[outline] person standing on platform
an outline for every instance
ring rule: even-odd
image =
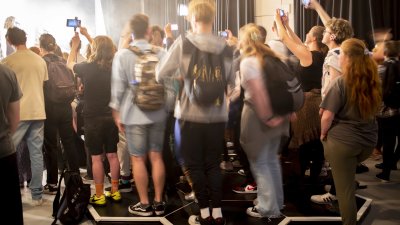
[[[339,61],[343,74],[331,83],[331,86],[322,102],[320,106],[322,112],[321,123],[321,140],[323,144],[325,157],[330,163],[341,216],[344,225],[357,225],[357,209],[355,195],[355,176],[357,164],[368,158],[371,154],[377,141],[377,124],[375,118],[381,105],[382,96],[381,85],[376,64],[370,56],[368,50],[363,41],[353,38],[343,41],[340,50]]]
[[[133,175],[135,183],[139,196],[139,202],[128,207],[128,211],[134,215],[145,216],[151,216],[155,213],[158,216],[163,214],[165,210],[165,203],[163,200],[163,192],[165,180],[165,168],[162,153],[164,137],[165,122],[167,114],[163,104],[160,102],[159,107],[148,109],[141,100],[148,97],[145,93],[140,91],[145,81],[155,81],[154,67],[151,63],[159,60],[165,53],[163,49],[150,44],[147,39],[150,33],[148,16],[143,14],[135,14],[130,21],[130,25],[134,38],[125,48],[121,48],[116,54],[113,62],[112,73],[111,101],[109,105],[113,110],[113,114],[115,122],[118,127],[120,132],[124,132],[131,157]],[[152,166],[151,170],[155,193],[154,200],[150,202],[148,194],[148,187],[149,179],[146,164],[148,157]],[[150,87],[160,87],[156,82],[152,82]],[[127,40],[124,45],[128,44]]]
[[[112,201],[117,202],[121,201],[121,195],[119,189],[119,183],[120,167],[117,154],[118,130],[112,118],[112,109],[108,106],[111,96],[111,72],[113,59],[116,49],[111,39],[107,36],[96,36],[91,43],[91,54],[87,62],[75,64],[77,52],[79,48],[80,40],[77,32],[71,42],[72,46],[67,63],[69,67],[73,69],[77,76],[81,80],[84,87],[84,94],[85,102],[83,112],[84,122],[85,142],[92,159],[92,169],[96,192],[89,201],[92,205],[101,206],[105,205],[107,201],[106,197]],[[111,178],[111,190],[104,193],[104,178],[105,174],[103,164],[103,153],[107,158],[110,166]]]
[[[244,90],[244,103],[241,120],[241,125],[240,142],[248,158],[251,170],[256,181],[258,189],[257,194],[257,204],[253,207],[248,208],[246,212],[249,216],[256,217],[260,217],[277,218],[282,216],[280,211],[283,207],[284,198],[283,193],[282,175],[280,162],[278,154],[282,135],[287,135],[289,128],[289,121],[288,116],[274,116],[269,95],[264,83],[264,74],[263,65],[265,56],[277,57],[275,53],[261,42],[261,34],[256,24],[248,24],[241,28],[239,32],[239,45],[242,55],[242,59],[240,64],[241,84]]]
[[[210,1],[196,0],[190,2],[188,18],[192,31],[184,37],[178,37],[170,49],[167,55],[157,68],[157,79],[162,80],[169,76],[175,76],[175,71],[180,70],[176,77],[181,83],[180,94],[175,105],[174,114],[179,123],[181,139],[181,150],[185,165],[188,169],[190,177],[193,183],[193,190],[197,199],[200,210],[200,216],[193,215],[189,219],[189,224],[214,224],[221,225],[227,223],[221,211],[222,189],[222,176],[219,166],[222,150],[221,141],[224,137],[225,124],[228,119],[226,96],[232,90],[235,83],[235,78],[231,73],[233,50],[227,46],[225,39],[212,34],[213,23],[215,15],[215,4]],[[208,63],[202,59],[211,58]],[[215,96],[210,93],[215,93]]]

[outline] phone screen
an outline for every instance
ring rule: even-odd
[[[227,38],[228,37],[228,33],[225,31],[220,31],[219,34],[221,37]]]
[[[176,24],[171,24],[171,30],[178,30],[178,25]]]
[[[281,17],[285,16],[284,10],[280,9],[280,15]]]
[[[67,19],[67,21],[66,26],[69,27],[79,27],[81,24],[81,20],[73,19]]]
[[[302,4],[305,6],[308,6],[310,4],[310,0],[302,0]]]

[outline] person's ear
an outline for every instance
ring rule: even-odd
[[[335,34],[331,34],[330,36],[330,40],[333,41],[335,41],[336,37],[336,35]]]

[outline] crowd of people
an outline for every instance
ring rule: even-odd
[[[7,30],[6,39],[15,51],[7,53],[0,65],[0,168],[8,184],[0,186],[9,205],[3,213],[13,216],[14,224],[23,224],[20,186],[27,180],[34,205],[39,207],[43,202],[43,194],[56,194],[60,163],[71,171],[80,171],[77,137],[84,133],[84,149],[87,155],[87,179],[94,181],[95,191],[88,202],[95,206],[104,206],[108,201],[121,202],[121,192],[131,191],[133,178],[139,201],[131,204],[127,210],[136,216],[162,216],[168,204],[164,196],[179,179],[173,167],[176,163],[193,191],[185,196],[186,200],[196,200],[201,213],[189,217],[189,224],[226,224],[226,219],[222,212],[222,190],[221,156],[228,141],[232,142],[243,168],[241,173],[246,176],[246,184],[232,188],[237,193],[258,193],[253,205],[245,211],[251,217],[281,218],[285,206],[280,155],[283,146],[298,150],[301,177],[309,167],[311,182],[317,183],[324,165],[330,165],[333,179],[331,190],[327,194],[310,196],[312,201],[321,205],[338,201],[343,224],[357,225],[357,212],[355,194],[355,176],[357,166],[371,155],[372,151],[383,152],[383,163],[375,165],[383,171],[375,176],[385,182],[390,181],[390,171],[397,168],[400,151],[398,143],[400,134],[399,93],[400,56],[399,43],[384,38],[371,53],[362,40],[354,38],[351,24],[343,18],[331,18],[316,0],[311,0],[307,8],[317,12],[324,25],[312,27],[302,42],[289,25],[288,16],[276,11],[273,30],[277,38],[265,44],[267,33],[263,27],[252,23],[243,26],[236,37],[227,29],[228,37],[221,37],[213,34],[215,3],[208,0],[194,0],[189,3],[187,19],[192,27],[185,35],[174,38],[169,23],[163,29],[157,26],[150,26],[148,15],[136,14],[127,22],[117,46],[108,36],[100,35],[92,38],[85,27],[80,27],[71,39],[69,54],[61,52],[53,35],[45,33],[40,36],[38,46],[30,48],[26,46],[26,32],[13,25]],[[274,113],[271,99],[280,98],[269,93],[264,81],[268,75],[265,62],[269,59],[277,59],[286,63],[301,83],[304,94],[304,106],[298,111],[280,115]],[[25,143],[29,152],[29,176],[21,178],[23,160],[15,149]],[[80,56],[81,36],[85,37],[89,43],[86,57]],[[150,178],[154,188],[154,199],[149,198]],[[105,176],[110,176],[111,188],[104,188]],[[47,170],[46,185],[42,186],[43,168]],[[61,147],[64,161],[57,159]]]

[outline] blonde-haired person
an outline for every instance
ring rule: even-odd
[[[190,89],[194,79],[194,70],[189,69],[191,62],[191,57],[197,53],[202,54],[206,53],[221,63],[217,66],[224,66],[225,73],[221,72],[214,67],[211,73],[207,73],[207,77],[216,82],[221,81],[222,76],[225,76],[225,82],[220,84],[225,88],[229,85],[229,92],[234,85],[235,77],[230,73],[232,61],[233,50],[228,47],[224,38],[212,34],[215,15],[215,5],[214,1],[192,0],[188,7],[189,12],[187,18],[190,22],[192,32],[183,37],[178,37],[156,69],[157,79],[162,80],[172,76],[182,81],[180,98],[176,101],[174,113],[179,125],[181,136],[181,148],[184,164],[188,168],[190,176],[193,182],[193,187],[200,209],[200,216],[192,215],[189,219],[189,224],[212,224],[221,225],[227,223],[221,211],[222,201],[222,177],[219,165],[222,149],[222,143],[218,140],[223,140],[224,135],[225,123],[228,119],[227,101],[226,92],[221,95],[217,100],[207,105],[198,104],[197,100],[190,98],[193,96]],[[207,86],[203,89],[208,92]],[[204,78],[200,80],[206,82]]]
[[[101,206],[106,204],[106,197],[113,201],[117,202],[121,200],[121,196],[118,188],[120,167],[117,155],[118,129],[114,122],[111,109],[108,105],[111,97],[111,70],[113,59],[116,49],[111,39],[107,36],[96,36],[91,43],[91,54],[87,62],[75,64],[74,62],[79,48],[80,38],[77,32],[71,41],[71,52],[68,58],[68,64],[81,80],[85,88],[84,95],[85,102],[84,109],[85,144],[89,151],[92,159],[92,168],[95,187],[95,193],[90,199],[90,203],[94,205]],[[110,164],[111,180],[111,191],[104,192],[104,169],[102,159],[103,154],[105,154]]]
[[[343,224],[348,225],[353,225],[357,224],[357,210],[355,196],[355,176],[357,163],[362,161],[369,157],[377,141],[377,125],[374,117],[380,108],[382,96],[381,85],[376,64],[370,56],[368,50],[363,41],[353,38],[342,42],[339,59],[343,75],[332,82],[332,85],[321,104],[322,115],[321,122],[321,139],[324,146],[324,153],[326,158],[330,163]]]
[[[256,206],[247,209],[247,214],[254,217],[263,217],[276,218],[282,216],[280,211],[283,207],[284,198],[283,193],[281,167],[278,155],[278,151],[280,146],[281,136],[287,134],[289,126],[288,117],[284,116],[273,116],[270,100],[263,79],[263,74],[264,56],[269,56],[276,57],[275,53],[261,42],[261,34],[256,24],[248,24],[241,28],[239,34],[239,45],[242,56],[242,60],[240,65],[241,83],[244,90],[244,104],[242,113],[241,124],[240,142],[248,158],[252,172],[258,186],[257,198],[258,202]]]

